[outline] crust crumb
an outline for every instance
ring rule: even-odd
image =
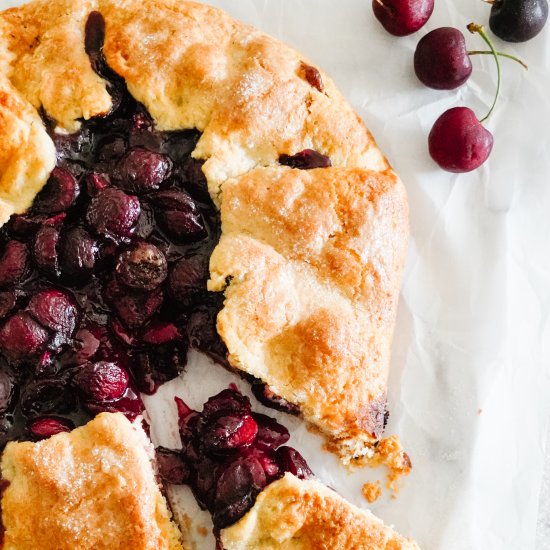
[[[372,466],[384,465],[388,468],[387,477],[387,481],[386,486],[395,494],[399,491],[398,483],[399,479],[403,476],[409,475],[412,468],[412,464],[409,456],[403,449],[399,441],[398,436],[393,435],[380,441],[370,462]]]
[[[362,489],[362,493],[365,499],[370,503],[374,502],[381,496],[382,490],[381,485],[379,481],[373,482],[368,482],[363,485]]]

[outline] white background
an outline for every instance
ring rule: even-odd
[[[490,7],[479,0],[436,1],[435,12],[426,27],[413,36],[399,39],[386,34],[372,15],[369,0],[211,0],[231,14],[291,44],[330,74],[368,125],[388,159],[401,176],[409,193],[412,235],[397,323],[389,393],[391,416],[388,433],[398,432],[415,465],[396,500],[384,499],[370,506],[375,513],[418,541],[423,550],[534,550],[550,395],[550,23],[540,36],[523,46],[496,42],[498,49],[521,56],[529,65],[529,72],[504,59],[502,99],[487,126],[495,136],[494,150],[486,165],[474,173],[456,176],[438,170],[427,155],[427,135],[435,119],[450,106],[467,105],[482,117],[491,103],[496,84],[494,61],[489,57],[475,56],[473,77],[458,91],[440,92],[424,88],[415,78],[411,60],[418,38],[438,26],[456,26],[464,31],[469,49],[483,49],[484,42],[464,29],[471,20],[487,25]],[[195,407],[234,377],[193,354],[187,374],[162,389],[147,405],[158,411],[152,432],[158,443],[176,444],[172,394],[176,392]],[[291,443],[301,450],[321,479],[358,504],[366,505],[360,494],[361,483],[373,472],[348,475],[332,456],[320,451],[321,441],[307,432],[299,421],[282,415],[281,419],[293,432]],[[539,548],[547,549],[550,531],[540,531]],[[187,497],[185,488],[173,494]],[[206,515],[196,512],[196,517],[206,522]],[[17,3],[0,1],[0,8]],[[213,549],[209,540],[199,546]]]

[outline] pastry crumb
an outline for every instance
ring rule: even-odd
[[[382,490],[381,485],[379,481],[373,482],[368,482],[363,485],[362,489],[362,493],[365,499],[370,503],[374,502],[381,496]]]
[[[372,466],[385,465],[388,469],[386,486],[395,494],[399,491],[398,482],[402,476],[410,475],[412,464],[410,458],[401,446],[397,435],[393,435],[389,437],[382,439],[377,446],[375,453],[370,462]]]

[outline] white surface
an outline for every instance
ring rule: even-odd
[[[448,107],[465,104],[483,116],[491,102],[496,83],[493,59],[474,57],[474,75],[458,92],[438,92],[421,87],[412,70],[412,56],[417,40],[434,27],[452,25],[463,29],[471,50],[484,47],[480,37],[467,34],[464,26],[471,21],[487,24],[489,12],[487,4],[467,0],[439,1],[428,25],[413,37],[398,39],[387,35],[372,16],[369,0],[218,0],[210,2],[292,45],[329,73],[365,120],[383,150],[404,181],[409,194],[412,236],[395,338],[389,398],[392,415],[387,433],[398,432],[415,465],[397,500],[376,502],[370,508],[405,534],[415,537],[424,550],[533,550],[550,398],[550,246],[549,242],[550,184],[550,100],[550,24],[537,39],[523,45],[497,44],[500,49],[520,55],[531,66],[527,73],[511,61],[503,61],[503,91],[501,101],[488,126],[496,138],[490,162],[473,174],[457,176],[438,171],[427,155],[427,134],[435,119]],[[174,391],[195,407],[235,377],[193,355],[187,374],[162,389],[148,405],[163,412],[155,417],[153,436],[164,445],[175,445]],[[321,443],[294,418],[280,416],[293,433],[291,443],[301,450],[319,476],[349,499],[364,506],[360,493],[362,481],[374,472],[345,473],[333,457],[320,451]],[[210,540],[200,547],[213,549]]]

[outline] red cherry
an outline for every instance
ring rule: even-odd
[[[397,36],[404,36],[412,34],[421,28],[429,20],[434,8],[434,0],[373,0],[372,3],[373,12],[376,17],[390,34]]]
[[[450,172],[460,173],[472,171],[482,165],[487,159],[492,149],[493,143],[493,136],[480,122],[472,110],[465,107],[455,107],[444,112],[436,121],[429,135],[429,151],[431,156],[440,167]]]

